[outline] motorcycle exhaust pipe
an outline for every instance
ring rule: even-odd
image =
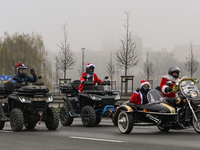
[[[158,119],[149,114],[148,114],[145,116],[152,120],[158,124],[160,124],[161,121]]]

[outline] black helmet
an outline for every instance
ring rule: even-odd
[[[24,77],[25,76],[27,72],[27,67],[22,63],[21,63],[17,64],[17,66],[18,74],[22,77]]]
[[[90,74],[93,74],[95,66],[94,64],[90,63],[88,63],[86,67],[86,72]],[[92,71],[88,71],[91,69],[92,69]]]
[[[168,70],[168,74],[174,78],[177,79],[179,76],[180,69],[177,67],[172,67]],[[174,76],[173,73],[176,72],[177,74],[177,76]]]

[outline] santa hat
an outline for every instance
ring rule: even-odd
[[[92,65],[95,69],[95,65],[91,63],[87,63],[87,68],[91,67]]]
[[[150,82],[148,81],[143,80],[139,83],[141,83],[141,86],[139,87],[141,87],[146,84],[148,84],[150,87]]]
[[[17,64],[16,68],[17,67],[18,70],[19,66],[27,67],[22,63],[18,63],[20,64]]]

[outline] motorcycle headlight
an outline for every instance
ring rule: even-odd
[[[53,102],[53,96],[51,96],[47,98],[46,102]]]
[[[94,95],[90,95],[90,97],[94,100],[101,100],[101,97]]]
[[[23,97],[19,97],[19,100],[23,103],[30,103],[31,101]]]
[[[192,91],[194,92],[191,92],[190,96],[193,98],[195,98],[199,95],[198,94],[196,91]]]

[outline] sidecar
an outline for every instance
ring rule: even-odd
[[[173,121],[176,117],[177,113],[174,107],[171,106],[166,103],[165,100],[156,89],[153,89],[148,92],[147,97],[149,104],[139,105],[133,103],[127,102],[123,104],[119,107],[118,108],[113,119],[118,127],[120,132],[123,134],[128,134],[132,131],[133,127],[139,124],[142,125],[141,123],[145,124],[145,125],[149,124],[150,125],[157,125],[158,129],[162,131],[167,131],[171,128],[167,128],[166,126],[162,126],[162,124],[165,124],[169,122],[173,122]]]

